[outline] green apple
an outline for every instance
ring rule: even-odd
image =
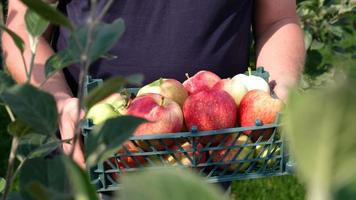
[[[116,112],[114,107],[111,105],[107,103],[99,103],[97,104],[96,104],[92,107],[89,110],[86,117],[92,120],[95,125],[102,123],[108,119],[120,116],[120,113]]]
[[[126,94],[117,93],[113,93],[113,94],[106,98],[100,102],[98,103],[105,103],[109,104],[114,108],[115,112],[117,112],[122,115],[124,115],[126,112],[127,107],[130,101],[130,97]]]
[[[174,79],[168,79],[162,78],[160,79],[155,81],[143,87],[138,91],[137,96],[141,96],[145,94],[152,93],[159,94],[174,101],[180,105],[181,108],[188,96],[188,92],[180,82]]]
[[[255,156],[256,158],[265,159],[258,161],[259,166],[260,165],[264,165],[264,164],[267,159],[267,167],[272,167],[276,164],[277,160],[272,158],[275,157],[281,154],[280,147],[274,145],[271,147],[265,147],[262,145],[258,145],[255,150],[256,156]]]
[[[237,80],[243,83],[247,89],[249,91],[257,89],[260,90],[270,93],[270,88],[268,82],[266,81],[261,77],[253,75],[251,75],[251,71],[249,68],[249,75],[242,74],[238,74],[231,79],[236,80]]]

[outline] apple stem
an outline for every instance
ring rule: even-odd
[[[160,106],[163,106],[165,98],[164,98],[162,95],[161,100]]]
[[[185,73],[186,78],[189,79],[190,77],[188,73]]]
[[[250,77],[252,74],[251,68],[249,66],[248,69],[248,73]]]

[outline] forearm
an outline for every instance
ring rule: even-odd
[[[62,139],[69,139],[73,138],[74,134],[75,123],[77,122],[76,117],[77,117],[76,113],[78,104],[77,99],[72,98],[71,92],[65,80],[63,73],[59,72],[46,81],[44,85],[40,88],[50,93],[55,97],[59,114],[59,127]],[[10,36],[4,34],[3,38],[5,61],[11,74],[17,82],[22,83],[26,81],[27,79],[25,67],[22,61],[20,52],[16,50],[15,45],[9,37]],[[31,84],[39,87],[46,78],[44,72],[44,66],[46,61],[53,53],[53,51],[44,38],[41,38],[37,50],[34,64],[33,73],[30,80]],[[24,55],[27,71],[29,71],[31,56],[27,34],[20,31],[16,32],[25,41],[25,51]],[[77,143],[75,147],[75,159],[80,166],[84,167],[84,157],[81,149],[81,143]],[[63,144],[63,149],[65,153],[69,154],[73,146],[69,144]],[[17,30],[14,27],[9,26],[10,29]]]
[[[20,51],[17,50],[15,45],[8,35],[4,33],[3,38],[3,48],[5,57],[5,61],[10,73],[15,80],[19,83],[25,82],[27,78],[25,68],[23,61],[21,57]],[[45,39],[41,38],[39,42],[34,63],[31,79],[30,83],[38,87],[46,78],[44,72],[44,66],[47,59],[52,55],[53,55],[53,51]],[[59,72],[49,79],[42,87],[42,89],[52,94],[55,98],[57,102],[58,110],[61,110],[64,101],[72,96],[70,89],[68,87],[62,72]],[[29,71],[30,65],[31,56],[31,52],[29,48],[29,40],[26,32],[21,28],[11,24],[7,26],[14,31],[24,40],[25,44],[24,60],[25,60],[27,71]]]
[[[279,98],[286,100],[289,88],[295,86],[298,82],[303,69],[305,57],[305,50],[302,30],[299,26],[296,18],[285,18],[278,21],[267,30],[264,34],[257,38],[256,45],[257,57],[256,66],[264,66],[266,70],[270,72],[270,83],[275,86],[274,91]]]
[[[24,58],[26,65],[27,71],[29,71],[32,54],[30,50],[30,46],[29,39],[24,20],[24,18],[27,8],[20,0],[8,0],[7,27],[21,37],[25,44]],[[2,36],[2,40],[5,62],[12,76],[18,83],[22,83],[26,81],[27,77],[24,63],[19,50],[17,50],[16,46],[8,34],[4,33]],[[44,72],[44,65],[47,60],[54,52],[44,37],[41,37],[37,49],[30,83],[38,87],[46,78]],[[57,102],[58,111],[61,111],[65,100],[72,96],[71,92],[65,80],[63,73],[59,72],[51,78],[43,85],[42,89],[54,95]],[[48,28],[45,35],[48,36],[50,33]],[[47,2],[54,2],[54,0],[47,0]]]
[[[58,124],[62,139],[70,139],[74,137],[76,125],[78,124],[78,110],[79,103],[77,98],[72,98],[71,91],[67,84],[64,76],[62,72],[58,72],[46,81],[45,70],[45,63],[54,53],[48,41],[51,36],[51,30],[48,28],[46,32],[40,37],[36,52],[35,58],[33,63],[32,74],[29,80],[31,84],[44,90],[52,94],[56,101],[59,114],[59,122]],[[25,45],[24,57],[22,60],[21,52],[17,48],[10,36],[5,33],[2,36],[4,55],[5,62],[13,78],[19,83],[23,83],[27,81],[27,75],[31,67],[32,53],[30,49],[30,43],[24,20],[24,17],[27,10],[26,6],[19,0],[10,0],[8,6],[8,14],[7,27],[21,37]],[[68,144],[63,144],[63,149],[66,154],[68,154],[74,149],[73,159],[81,166],[85,166],[84,156],[81,147],[81,143],[77,143],[75,147]],[[47,2],[52,2],[57,0],[44,0]]]

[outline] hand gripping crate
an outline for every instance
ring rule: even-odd
[[[119,179],[122,174],[138,171],[144,168],[154,170],[158,170],[163,167],[172,166],[176,166],[190,169],[196,173],[207,178],[207,182],[213,183],[273,176],[279,176],[288,174],[293,171],[293,165],[288,162],[289,158],[285,143],[279,133],[280,125],[278,116],[274,124],[262,125],[260,121],[256,119],[256,126],[250,127],[238,127],[226,129],[207,131],[198,131],[195,126],[190,131],[167,134],[135,136],[130,137],[128,143],[109,159],[103,163],[99,163],[90,170],[90,177],[98,192],[103,192],[114,191],[120,189]],[[88,77],[86,84],[87,92],[103,82],[99,79],[92,79]],[[83,127],[83,136],[89,135],[93,125],[88,119]],[[262,136],[265,134],[272,134],[267,140]],[[200,143],[202,139],[210,141],[204,145]],[[128,89],[133,93],[137,92],[137,89]],[[255,134],[262,135],[258,138],[254,137]],[[246,132],[251,132],[247,137]],[[215,144],[214,141],[220,141]]]

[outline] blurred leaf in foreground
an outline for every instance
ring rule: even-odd
[[[39,157],[33,159],[27,160],[23,166],[22,170],[20,174],[20,188],[21,194],[24,199],[38,199],[38,196],[33,196],[33,189],[37,189],[43,193],[49,192],[50,195],[60,194],[69,195],[68,178],[64,163],[61,157],[56,157],[52,159],[48,159]],[[53,196],[52,196],[51,199],[58,199]]]
[[[336,194],[335,197],[336,200],[354,200],[356,195],[356,177],[354,177],[354,179],[351,184],[349,184],[340,189]]]
[[[211,184],[206,183],[196,175],[188,171],[172,168],[168,168],[163,170],[146,171],[138,174],[132,174],[122,178],[123,189],[119,191],[118,199],[123,200],[164,200],[168,199],[173,200],[192,199],[197,200],[222,200],[224,195],[215,187]]]
[[[94,187],[90,182],[90,180],[88,174],[75,163],[71,158],[67,157],[62,158],[68,172],[68,176],[70,177],[71,181],[71,186],[75,192],[74,193],[74,199],[77,200],[98,200],[97,195]]]
[[[26,84],[18,85],[13,86],[2,93],[0,96],[5,103],[9,106],[14,113],[20,120],[29,125],[38,133],[45,135],[54,135],[57,129],[57,124],[58,116],[56,104],[54,97],[50,94],[39,89],[27,83]]]
[[[50,154],[51,153],[61,145],[64,143],[66,143],[70,142],[70,139],[65,140],[61,140],[54,136],[47,136],[39,134],[29,134],[21,138],[17,152],[17,157],[23,159],[28,158],[26,159],[30,159],[38,157],[44,157]]]
[[[0,193],[2,193],[5,188],[6,182],[6,180],[4,178],[0,177]]]
[[[99,162],[103,162],[114,154],[125,141],[132,135],[135,130],[141,123],[146,122],[142,118],[138,118],[133,116],[120,116],[108,120],[104,123],[94,126],[92,132],[88,135],[86,144],[85,149],[85,153],[87,156],[86,162],[88,166],[93,166]]]
[[[355,82],[349,80],[329,88],[318,90],[309,91],[304,93],[292,92],[290,96],[284,120],[285,131],[290,142],[290,146],[294,154],[298,169],[298,172],[305,181],[308,187],[308,198],[315,200],[324,200],[331,199],[338,190],[351,182],[356,175],[355,167],[356,165],[356,136],[355,132],[356,128],[355,118],[356,114],[356,89],[354,88]]]

